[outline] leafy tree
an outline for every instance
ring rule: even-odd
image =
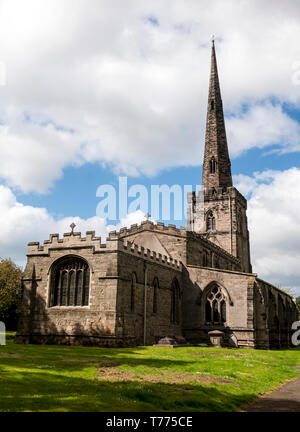
[[[281,287],[281,285],[279,284],[276,286],[282,291],[290,295],[290,297],[291,295],[294,300],[295,298],[295,293],[294,289],[289,287],[285,288]]]
[[[297,297],[296,298],[296,305],[298,313],[298,317],[300,320],[300,296],[299,296]]]
[[[22,269],[18,266],[10,259],[0,259],[0,321],[2,321],[6,324],[6,328],[12,330],[16,330],[17,321],[18,309],[21,285]]]

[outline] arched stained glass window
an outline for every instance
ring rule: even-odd
[[[77,275],[77,285],[76,296],[76,300],[75,302],[76,306],[80,306],[82,302],[82,295],[83,289],[82,291],[83,279],[83,273],[82,271],[78,271],[76,277]]]
[[[226,322],[226,299],[221,288],[217,285],[213,285],[209,291],[205,299],[205,319],[206,323],[211,324],[222,324]]]
[[[88,306],[89,302],[89,294],[90,276],[90,271],[91,270],[87,269],[86,270],[84,273],[84,287],[83,304],[84,306]]]
[[[68,272],[66,271],[62,271],[61,282],[61,304],[62,306],[66,306],[67,304],[67,292],[68,276]]]
[[[79,257],[69,256],[61,259],[56,263],[52,270],[51,279],[51,283],[52,291],[51,295],[50,306],[88,306],[89,302],[90,274],[90,270],[88,265],[85,260],[84,260]]]
[[[76,278],[76,273],[75,271],[71,271],[69,274],[69,303],[70,305],[74,305],[75,288]]]
[[[212,313],[211,308],[211,303],[208,299],[206,302],[206,308],[205,312],[206,318],[206,322],[210,322],[211,320]]]

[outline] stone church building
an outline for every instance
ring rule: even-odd
[[[173,225],[155,224],[148,220],[116,232],[110,232],[105,244],[92,230],[84,236],[73,230],[61,238],[55,233],[42,245],[34,242],[28,244],[28,260],[23,281],[22,298],[22,309],[16,341],[20,343],[47,343],[81,344],[119,347],[156,344],[163,337],[183,337],[191,344],[208,342],[208,332],[214,328],[225,332],[225,344],[238,347],[261,348],[276,348],[290,346],[291,323],[297,319],[295,304],[290,296],[268,283],[260,279],[252,272],[247,221],[247,199],[233,186],[215,52],[214,42],[212,51],[204,159],[202,201],[192,192],[188,197],[187,227],[177,228]]]

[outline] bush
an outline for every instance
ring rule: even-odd
[[[18,266],[10,259],[1,259],[0,262],[0,321],[4,322],[7,330],[15,330],[17,326],[18,311],[20,294],[21,292],[21,287],[22,269]]]

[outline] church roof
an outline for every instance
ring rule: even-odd
[[[134,244],[141,246],[142,246],[146,249],[148,249],[164,256],[166,256],[171,257],[171,256],[167,250],[163,245],[157,236],[154,232],[146,231],[144,231],[131,238]]]

